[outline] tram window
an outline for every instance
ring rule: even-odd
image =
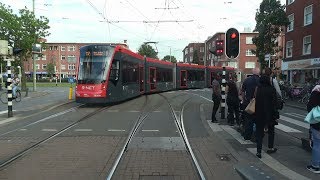
[[[112,63],[112,64],[110,72],[110,80],[112,80],[117,81],[119,78],[119,74],[120,64],[119,60],[114,60]]]
[[[122,61],[122,80],[124,84],[133,83],[138,83],[139,78],[138,77],[139,73],[138,68],[138,64],[133,63],[125,61]]]

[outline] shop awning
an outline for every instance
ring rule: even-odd
[[[308,66],[303,69],[320,69],[320,64],[315,64]]]

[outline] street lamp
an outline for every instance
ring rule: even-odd
[[[17,66],[17,67],[19,71],[18,77],[20,81],[20,84],[22,84],[22,77],[21,79],[22,75],[21,70],[21,66]]]

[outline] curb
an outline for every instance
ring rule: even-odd
[[[262,169],[253,165],[238,164],[234,166],[234,168],[236,171],[243,179],[248,180],[261,180],[266,179],[271,180],[276,178],[272,175],[269,175],[265,173]]]

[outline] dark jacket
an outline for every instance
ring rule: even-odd
[[[238,89],[235,82],[234,81],[230,81],[227,83],[228,87],[227,97],[226,101],[228,106],[233,105],[235,107],[239,107],[239,102],[240,104]]]
[[[311,94],[310,99],[309,97],[309,101],[307,105],[307,111],[310,112],[314,107],[319,106],[320,106],[320,92],[318,91],[313,91]],[[310,126],[315,129],[319,131],[320,131],[320,123],[315,123],[317,124],[311,124]]]
[[[245,81],[243,83],[242,88],[242,92],[245,93],[244,101],[245,107],[248,103],[249,105],[250,100],[254,97],[253,96],[255,90],[255,86],[256,88],[259,84],[259,77],[258,75],[254,75],[252,76],[251,76],[245,79]]]
[[[278,119],[277,114],[276,106],[277,100],[276,92],[275,88],[271,85],[270,80],[268,76],[261,76],[260,79],[260,84],[257,89],[256,98],[256,102],[255,111],[256,121],[257,125],[261,126],[274,125],[276,124],[276,119]]]

